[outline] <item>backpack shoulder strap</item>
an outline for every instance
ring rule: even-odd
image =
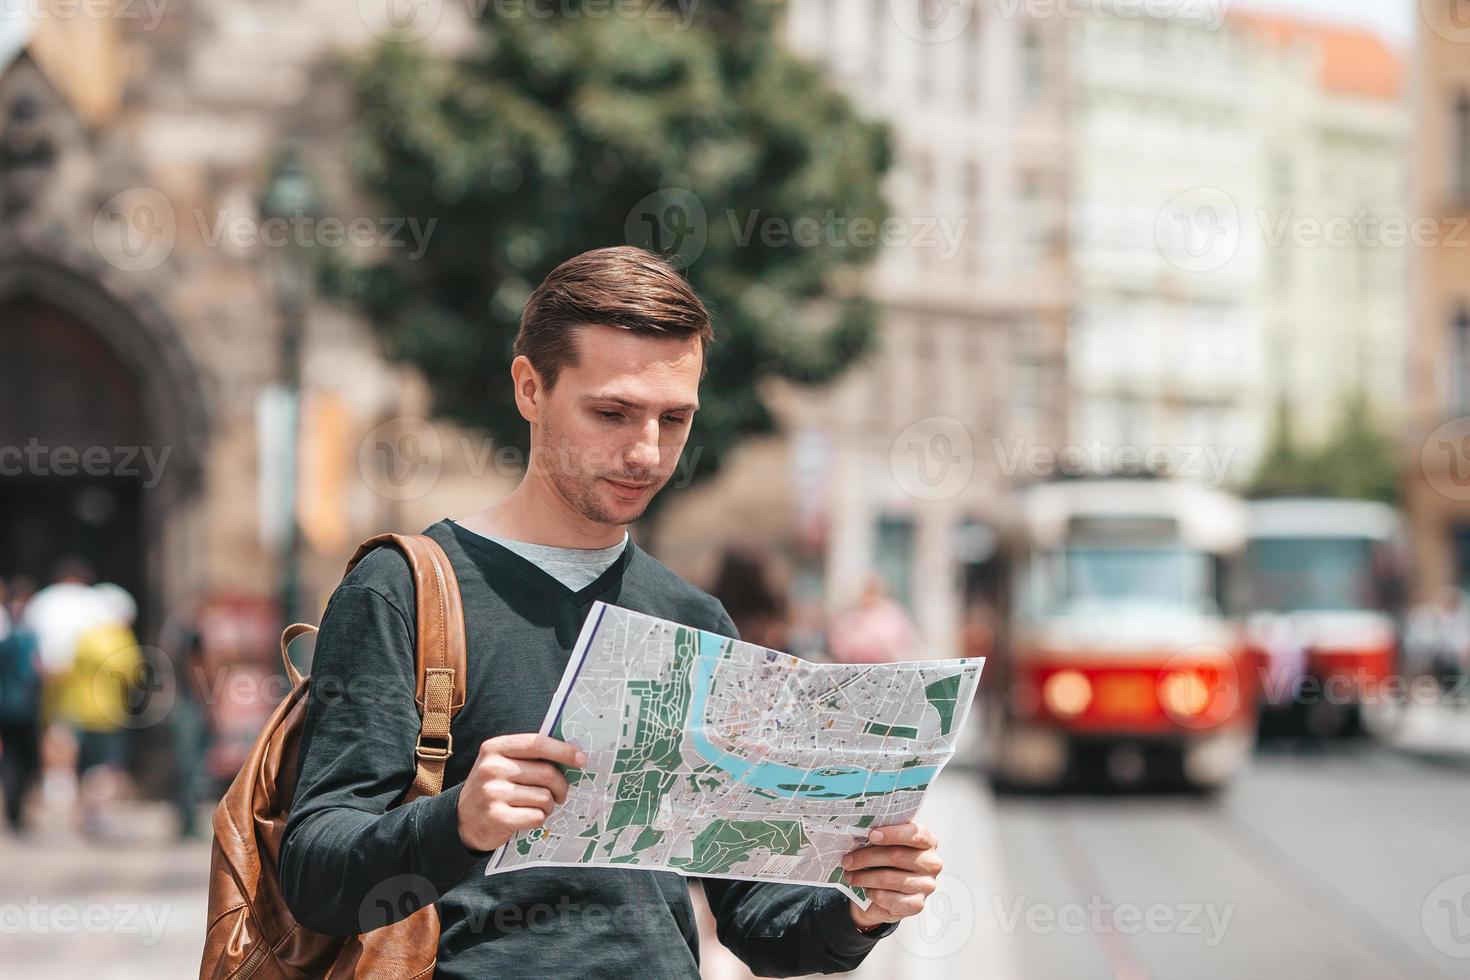
[[[404,801],[437,794],[442,790],[445,766],[452,752],[451,720],[465,704],[466,678],[466,645],[462,603],[457,579],[446,554],[437,542],[425,535],[404,535],[384,533],[365,540],[348,563],[344,575],[376,547],[387,543],[401,550],[409,562],[414,581],[416,600],[416,700],[421,716],[421,727],[415,750],[417,765],[414,783]]]

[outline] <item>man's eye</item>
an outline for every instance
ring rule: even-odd
[[[688,421],[687,417],[681,416],[665,416],[665,421],[671,424],[676,424],[674,425],[682,424]]]
[[[619,412],[604,410],[595,410],[595,413],[598,417],[606,419],[619,419],[623,416]]]

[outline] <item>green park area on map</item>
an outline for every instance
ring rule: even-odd
[[[974,696],[983,661],[976,659],[857,665],[816,664],[758,646],[599,602],[593,606],[543,730],[587,750],[586,765],[567,771],[571,793],[540,828],[520,834],[490,860],[487,875],[530,865],[616,865],[703,875],[830,885],[866,899],[842,880],[841,856],[865,840],[866,828],[911,820],[939,769],[951,758]]]

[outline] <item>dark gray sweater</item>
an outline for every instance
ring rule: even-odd
[[[331,596],[318,635],[297,789],[280,856],[280,877],[290,909],[306,927],[329,934],[353,934],[405,917],[423,904],[436,901],[442,925],[438,977],[698,977],[698,939],[685,882],[675,873],[605,868],[531,868],[485,878],[486,853],[468,850],[459,839],[455,809],[460,788],[485,738],[538,730],[591,604],[597,599],[734,638],[736,629],[719,601],[690,585],[630,541],[621,556],[592,584],[575,593],[534,563],[446,518],[425,529],[444,548],[460,581],[468,639],[467,703],[453,724],[454,749],[441,795],[393,807],[412,783],[419,721],[414,704],[415,600],[407,561],[395,548],[378,548],[360,563]],[[851,923],[846,898],[835,890],[710,878],[702,882],[722,940],[760,976],[853,970],[891,925],[864,935]]]

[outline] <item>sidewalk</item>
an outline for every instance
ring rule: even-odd
[[[42,977],[46,980],[149,980],[196,975],[205,927],[209,841],[176,842],[172,810],[162,803],[129,803],[113,813],[117,834],[101,842],[77,834],[65,808],[34,812],[32,831],[23,839],[0,833],[0,977]],[[933,789],[918,818],[938,833],[946,868],[924,914],[903,924],[897,934],[882,942],[855,976],[864,980],[984,976],[989,980],[1012,980],[1019,975],[1011,939],[1002,933],[987,904],[1006,887],[993,796],[975,768],[981,726],[972,718],[966,743]],[[751,976],[710,934],[703,943],[704,976],[711,978]]]
[[[67,813],[41,813],[29,835],[20,839],[0,831],[0,964],[0,975],[58,980],[145,980],[197,975],[205,923],[209,849],[208,841],[175,842],[172,810],[164,804],[133,803],[116,811],[117,834],[103,841],[88,840],[71,829]]]
[[[1365,715],[1365,723],[1369,730],[1384,743],[1400,751],[1426,758],[1470,766],[1470,703],[1451,703],[1397,705],[1378,709]]]

